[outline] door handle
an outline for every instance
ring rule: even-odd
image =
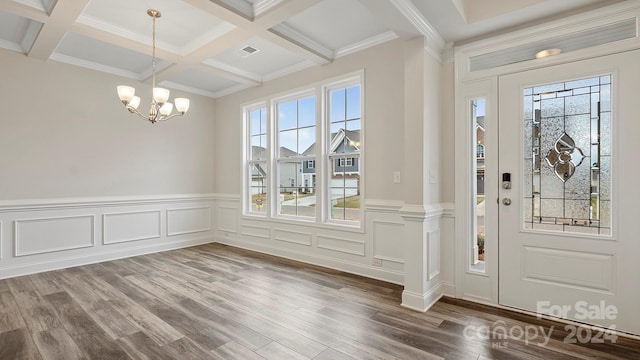
[[[510,206],[511,204],[511,199],[509,198],[503,198],[502,200],[502,204],[506,206]]]

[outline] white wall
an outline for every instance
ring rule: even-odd
[[[0,200],[141,195],[209,193],[214,190],[213,143],[214,125],[213,116],[214,104],[213,99],[173,90],[172,97],[185,96],[191,99],[191,108],[185,117],[175,118],[165,123],[149,124],[126,111],[117,97],[116,86],[122,84],[135,86],[142,100],[141,109],[150,99],[150,85],[82,68],[56,62],[35,60],[16,53],[0,49],[0,98],[3,104],[0,125],[0,167],[4,175],[0,178]]]
[[[184,118],[176,118],[160,125],[144,122],[126,111],[117,97],[116,86],[122,84],[134,85],[144,102],[150,98],[150,86],[135,81],[52,61],[41,61],[0,49],[0,97],[3,106],[0,118],[0,265],[0,278],[213,241],[212,219],[214,179],[214,101],[208,98],[172,90],[172,97],[183,96],[191,98],[191,109]]]

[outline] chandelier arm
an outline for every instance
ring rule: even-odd
[[[181,116],[182,116],[185,114],[181,112],[167,116],[163,116],[158,118],[157,121],[163,122],[168,120],[174,117]]]

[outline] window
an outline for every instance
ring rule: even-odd
[[[339,158],[338,165],[340,167],[352,167],[353,165],[354,158]]]
[[[278,214],[312,218],[316,218],[316,199],[314,189],[304,185],[312,175],[304,171],[304,163],[315,162],[316,124],[316,98],[314,94],[276,103],[276,125],[278,149],[276,157],[277,163],[277,183],[280,200],[278,204]]]
[[[352,225],[360,223],[361,215],[360,196],[362,135],[361,102],[361,81],[358,77],[324,86],[320,84],[312,89],[292,95],[265,100],[271,104],[269,113],[266,103],[244,107],[247,145],[245,156],[246,166],[245,214],[322,222],[343,223]],[[319,107],[323,103],[324,111]]]
[[[327,89],[329,124],[330,131],[329,148],[327,152],[329,163],[336,164],[327,181],[329,188],[329,202],[331,206],[329,213],[329,220],[360,221],[361,212],[360,197],[360,180],[359,157],[362,144],[361,135],[361,84],[355,84]]]
[[[245,117],[248,123],[249,147],[247,152],[248,158],[248,169],[247,173],[248,193],[248,212],[262,214],[266,213],[267,197],[267,112],[265,105],[260,105],[256,107],[247,109],[245,113]]]
[[[476,157],[479,158],[484,158],[485,156],[485,148],[483,144],[477,144]]]

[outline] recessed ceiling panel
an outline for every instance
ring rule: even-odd
[[[261,77],[281,71],[304,61],[301,57],[289,51],[259,37],[253,37],[247,41],[236,46],[205,62],[207,64],[214,66],[218,66],[222,63],[228,67],[239,69],[245,72],[257,75]]]
[[[337,50],[372,37],[382,34],[388,30],[378,18],[357,0],[326,0],[290,18],[285,24],[320,44],[332,50]]]
[[[231,30],[235,27],[210,14],[179,0],[147,0],[143,1],[119,0],[90,0],[77,22],[136,41],[146,44],[150,44],[152,35],[152,18],[147,15],[147,10],[151,8],[161,11],[161,16],[156,22],[156,31],[157,47],[181,55],[185,55]]]
[[[31,47],[34,41],[36,36],[42,25],[41,23],[13,14],[0,11],[0,47],[3,48],[23,53],[27,53]]]
[[[142,80],[151,75],[152,59],[151,54],[143,54],[94,39],[89,38],[75,33],[67,33],[50,58],[60,61],[74,64],[135,79]],[[160,70],[169,65],[169,62],[157,59],[156,69]]]
[[[44,11],[48,13],[50,12],[52,7],[56,0],[13,0],[14,2],[22,4],[33,8],[39,10]]]
[[[183,90],[210,96],[215,96],[215,93],[226,90],[232,87],[239,85],[239,83],[234,81],[217,76],[211,73],[193,69],[189,69],[172,77],[165,82],[159,83],[162,85],[178,88]]]

